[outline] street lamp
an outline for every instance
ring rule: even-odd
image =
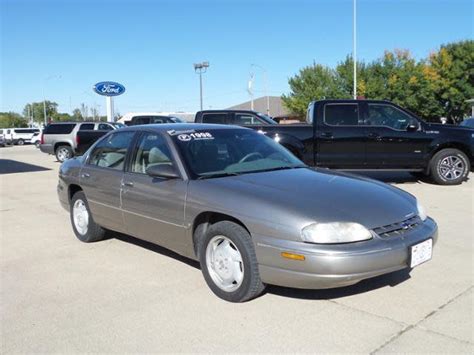
[[[261,66],[257,64],[251,64],[251,67],[255,67],[261,69],[263,73],[264,90],[264,94],[266,98],[267,109],[266,110],[267,115],[270,116],[270,106],[268,92],[268,82],[267,73],[266,69]]]
[[[203,108],[203,98],[202,79],[202,73],[204,73],[206,72],[208,67],[209,67],[209,62],[207,61],[199,63],[194,63],[194,68],[196,73],[199,74],[200,82],[200,109],[202,112]]]
[[[45,91],[45,86],[47,81],[54,78],[60,79],[61,77],[61,75],[51,75],[44,80],[43,89],[43,100],[44,126],[46,127],[48,123],[47,120],[46,104]]]

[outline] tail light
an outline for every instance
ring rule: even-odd
[[[44,133],[41,133],[40,144],[44,144]]]

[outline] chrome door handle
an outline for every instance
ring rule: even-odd
[[[84,173],[80,176],[83,178],[89,178],[90,176],[90,174],[88,173]]]

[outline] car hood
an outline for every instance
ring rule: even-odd
[[[243,213],[247,213],[280,223],[287,219],[303,224],[315,222],[322,222],[343,221],[360,223],[368,228],[374,228],[405,220],[417,213],[416,200],[413,196],[392,186],[369,179],[336,172],[331,172],[320,169],[302,168],[297,169],[245,174],[239,176],[211,179],[203,181],[216,187],[222,202],[222,193],[229,197],[225,199],[226,210],[237,210]]]

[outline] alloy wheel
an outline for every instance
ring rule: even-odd
[[[455,180],[462,176],[465,172],[466,167],[464,161],[460,158],[458,156],[450,155],[441,160],[438,166],[438,172],[447,180]]]

